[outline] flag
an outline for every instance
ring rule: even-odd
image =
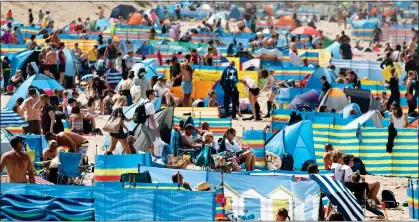
[[[225,218],[225,211],[226,199],[224,195],[224,192],[223,183],[222,183],[216,187],[216,196],[215,194],[216,202],[216,214],[215,219],[217,220]]]

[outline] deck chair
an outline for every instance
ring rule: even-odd
[[[172,133],[171,144],[170,146],[173,146],[173,150],[177,157],[178,156],[186,154],[189,154],[190,156],[194,156],[196,149],[190,148],[185,148],[181,147],[181,134],[179,131],[172,129]]]
[[[369,211],[378,216],[384,216],[384,215],[380,210],[376,209],[375,204],[376,203],[372,200],[368,199],[367,195],[369,191],[368,183],[363,182],[359,183],[345,182],[345,186],[352,192],[361,206],[365,209]],[[364,213],[365,215],[365,211],[364,209]]]
[[[58,184],[62,184],[63,181],[65,185],[69,183],[68,182],[70,179],[74,185],[84,185],[83,180],[84,182],[84,177],[86,176],[85,169],[85,168],[90,166],[88,166],[80,165],[81,158],[81,154],[79,153],[71,153],[61,152],[57,155],[59,155],[59,163],[57,176],[57,180]]]
[[[41,159],[44,157],[36,155],[35,150],[33,150],[27,149],[26,153],[29,157],[30,160],[33,165],[34,169],[34,174],[44,179],[46,179],[48,174],[48,170],[49,164],[51,162],[50,160],[44,161],[35,162],[36,157],[40,157]]]
[[[120,182],[121,182],[123,187],[126,188],[134,188],[136,187],[136,183],[152,183],[151,177],[149,172],[147,171],[145,171],[141,173],[126,173],[121,175],[121,177]]]

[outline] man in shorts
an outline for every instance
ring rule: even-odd
[[[188,54],[186,55],[185,56],[185,62],[182,63],[181,66],[182,83],[181,85],[184,96],[183,99],[183,107],[189,107],[190,100],[190,96],[193,90],[193,86],[192,79],[193,70],[190,65],[191,60],[191,56],[192,55]]]
[[[56,80],[59,80],[59,74],[57,68],[57,54],[54,49],[54,47],[53,45],[47,49],[46,60],[46,69],[53,75]]]
[[[157,137],[161,137],[158,128],[158,124],[155,119],[154,116],[155,112],[154,105],[152,102],[155,98],[154,90],[147,90],[146,93],[147,99],[145,102],[145,110],[147,117],[147,118],[146,122],[141,125],[141,129],[145,136],[146,142],[146,147],[151,147],[150,153],[154,153],[154,147],[152,146]]]
[[[59,83],[62,84],[63,84],[64,80],[65,69],[66,65],[66,57],[64,53],[65,44],[62,41],[59,46],[58,56],[59,66],[59,74],[60,72],[59,79]]]
[[[40,111],[38,110],[34,110],[33,107],[34,105],[39,99],[35,89],[33,88],[29,88],[28,93],[28,97],[22,104],[20,108],[21,116],[24,116],[26,122],[27,122],[28,126],[23,128],[25,134],[32,134],[39,135],[41,134],[40,115]]]

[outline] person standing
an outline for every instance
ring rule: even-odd
[[[115,63],[118,51],[118,50],[116,46],[112,41],[112,39],[108,39],[108,45],[107,45],[105,50],[104,57],[108,60],[107,63],[107,67],[110,68],[115,68]]]
[[[128,74],[131,69],[132,68],[134,63],[133,58],[133,51],[131,50],[129,50],[126,55],[122,58],[122,75],[123,79],[127,79]]]
[[[401,56],[401,45],[396,45],[395,51],[392,54],[392,60],[395,62],[402,62],[403,60],[403,56]]]
[[[6,56],[5,56],[2,61],[3,78],[4,86],[1,87],[4,87],[4,93],[7,93],[7,86],[9,82],[10,78],[11,63],[8,57]]]
[[[230,103],[232,103],[232,119],[237,119],[236,116],[238,104],[239,93],[236,86],[239,81],[238,78],[238,73],[236,68],[235,67],[235,62],[231,61],[229,66],[225,68],[223,72],[221,77],[220,84],[224,92],[224,106],[226,114],[228,117],[230,112],[229,107]]]
[[[381,28],[377,27],[379,26],[377,24],[374,28],[372,36],[373,37],[373,41],[374,45],[375,43],[379,43],[381,39],[383,34]]]
[[[106,154],[112,154],[116,147],[117,142],[120,142],[123,147],[126,154],[131,154],[131,150],[129,146],[127,138],[128,136],[126,132],[124,132],[124,128],[128,133],[129,129],[125,126],[124,121],[128,122],[132,121],[132,118],[127,118],[124,114],[122,107],[126,106],[127,104],[127,100],[125,96],[119,96],[117,100],[116,104],[115,104],[113,113],[111,114],[112,116],[121,118],[119,133],[110,133],[111,141],[110,146],[110,150],[106,152],[108,153]]]
[[[319,98],[319,102],[321,102],[323,98],[329,90],[331,88],[330,84],[327,80],[325,76],[322,76],[320,79],[322,83],[322,89],[321,94]]]
[[[349,43],[350,41],[348,37],[344,39],[342,44],[340,46],[340,50],[339,50],[342,57],[342,59],[348,60],[352,60],[353,55],[352,51],[351,46]]]
[[[260,90],[255,81],[249,78],[245,78],[247,79],[241,80],[239,81],[244,84],[245,87],[248,91],[248,95],[249,101],[251,105],[252,111],[252,116],[247,118],[243,118],[242,120],[251,120],[258,121],[262,120],[260,114],[260,106],[258,102],[257,101],[258,96],[260,92]]]
[[[181,75],[181,68],[176,57],[173,57],[171,61],[172,65],[170,67],[170,71],[171,77],[172,87],[176,87],[181,86],[182,81],[181,76],[179,78],[178,75]]]
[[[42,10],[43,9],[39,10],[38,17],[39,20],[38,21],[39,24],[43,24],[42,23],[44,16],[44,14]]]
[[[49,71],[49,73],[50,73],[54,76],[55,80],[58,80],[59,78],[59,76],[57,68],[57,54],[54,49],[50,48],[47,49],[46,60],[45,65],[46,65],[45,69]]]
[[[27,183],[26,174],[28,174],[29,182],[33,184],[35,183],[34,170],[33,165],[29,157],[26,153],[22,151],[24,144],[24,138],[19,136],[14,136],[10,141],[10,145],[12,146],[12,150],[5,153],[1,156],[0,165],[0,171],[1,173],[6,166],[7,172],[10,182],[11,183]]]
[[[29,12],[28,18],[28,22],[29,26],[32,26],[33,24],[34,19],[32,11],[32,9],[28,9],[28,14]]]
[[[298,49],[296,43],[297,39],[294,35],[291,39],[290,47],[289,49],[290,61],[293,66],[299,66],[300,64],[300,58],[298,53]]]
[[[36,92],[35,88],[29,88],[28,93],[28,97],[23,103],[20,108],[21,115],[20,113],[20,115],[25,117],[25,121],[27,122],[28,126],[23,128],[25,134],[32,134],[39,135],[41,134],[40,115],[41,115],[40,110],[34,109],[34,105],[38,100],[38,96]]]
[[[89,66],[92,70],[95,66],[97,61],[98,55],[98,45],[94,45],[94,47],[90,49],[87,53],[87,57]]]
[[[58,54],[59,68],[59,82],[62,86],[64,82],[65,69],[66,67],[66,57],[64,53],[65,44],[62,41],[59,46]]]
[[[361,82],[358,77],[356,73],[354,71],[350,71],[349,78],[353,88],[356,89],[361,89]]]
[[[269,72],[266,70],[262,70],[261,74],[261,78],[263,79],[267,79],[265,81],[265,85],[261,91],[262,92],[266,89],[270,89],[271,91],[268,97],[267,106],[267,114],[263,117],[266,118],[270,118],[274,99],[275,99],[276,95],[278,95],[280,90],[277,83],[275,78],[273,74],[274,74],[274,70],[270,70],[270,72]]]
[[[183,107],[189,107],[190,100],[190,96],[193,90],[193,82],[192,80],[193,70],[190,65],[191,60],[191,56],[192,55],[188,54],[186,55],[185,56],[185,62],[181,64],[181,73],[182,81],[181,85],[184,97],[183,98]]]
[[[135,76],[133,72],[131,72],[128,76],[128,78],[122,82],[121,86],[120,86],[118,94],[123,95],[127,98],[127,104],[128,106],[132,105],[132,99],[130,90],[134,85],[134,78]]]
[[[393,103],[394,102],[400,104],[400,95],[399,84],[399,79],[396,72],[395,68],[392,68],[390,71],[392,76],[391,77],[389,83],[389,88],[391,92],[391,94],[386,106],[386,110],[388,110]]]
[[[95,14],[98,15],[98,19],[100,19],[104,18],[104,11],[102,7],[100,6],[98,6],[98,12]]]
[[[47,94],[42,94],[44,95],[41,95],[39,100],[35,103],[33,107],[34,111],[42,112],[41,113],[41,124],[42,130],[44,135],[49,132],[53,132],[53,129],[55,121],[55,116],[54,109],[50,103],[50,99]]]
[[[145,133],[146,137],[145,136],[146,142],[146,148],[151,147],[150,153],[154,154],[154,151],[153,142],[156,141],[157,137],[160,137],[160,133],[158,129],[158,124],[154,116],[155,112],[155,108],[153,103],[152,102],[155,98],[154,90],[151,89],[146,91],[147,100],[144,103],[147,120],[141,126],[141,131]]]
[[[418,93],[417,86],[418,82],[415,71],[409,71],[408,74],[408,79],[406,83],[406,98],[408,105],[408,113],[409,115],[413,113],[416,109],[417,103]],[[415,90],[415,94],[414,92]]]
[[[181,20],[181,12],[180,14],[181,9],[179,5],[176,5],[175,11],[177,19],[177,20]]]

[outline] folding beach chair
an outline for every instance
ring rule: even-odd
[[[90,165],[80,165],[81,158],[81,154],[79,153],[71,153],[61,152],[57,155],[59,155],[59,163],[57,177],[57,181],[59,185],[63,182],[68,185],[71,180],[71,184],[78,185],[83,185],[84,178],[86,175],[86,168],[90,167]]]
[[[40,156],[36,155],[35,150],[33,150],[27,149],[26,153],[29,157],[30,160],[33,165],[34,169],[34,174],[44,179],[46,179],[48,174],[48,168],[50,161],[51,160],[35,162],[36,158],[36,157],[40,157],[42,161],[42,156]]]
[[[345,186],[353,193],[359,203],[364,209],[364,215],[365,213],[365,209],[373,213],[378,216],[384,216],[384,215],[381,211],[376,208],[375,203],[373,200],[369,199],[367,195],[369,191],[368,183],[363,182],[359,183],[345,182]]]

